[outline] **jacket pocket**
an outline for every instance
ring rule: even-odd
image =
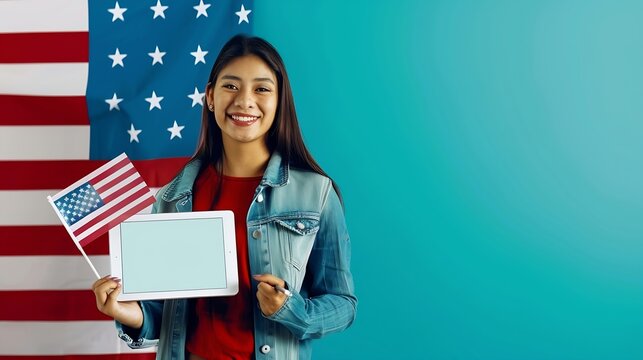
[[[278,217],[275,219],[282,256],[284,260],[290,264],[300,272],[305,266],[313,245],[316,235],[319,229],[319,217],[311,216],[298,216],[294,217]]]

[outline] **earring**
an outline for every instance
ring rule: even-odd
[[[214,110],[214,108],[212,104],[210,104],[209,103],[208,108],[212,113]]]

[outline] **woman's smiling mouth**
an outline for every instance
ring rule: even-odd
[[[233,123],[234,124],[238,126],[249,126],[255,123],[259,118],[259,116],[256,116],[244,114],[228,114],[228,118],[230,118]]]

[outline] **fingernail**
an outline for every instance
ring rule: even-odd
[[[257,278],[261,277],[261,275],[260,274],[256,274],[251,276],[256,279]]]

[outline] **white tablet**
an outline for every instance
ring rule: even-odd
[[[136,215],[109,230],[111,275],[121,279],[122,291],[118,298],[119,301],[221,296],[235,295],[238,291],[237,255],[235,237],[234,214],[230,211],[207,211],[203,212],[171,213]]]

